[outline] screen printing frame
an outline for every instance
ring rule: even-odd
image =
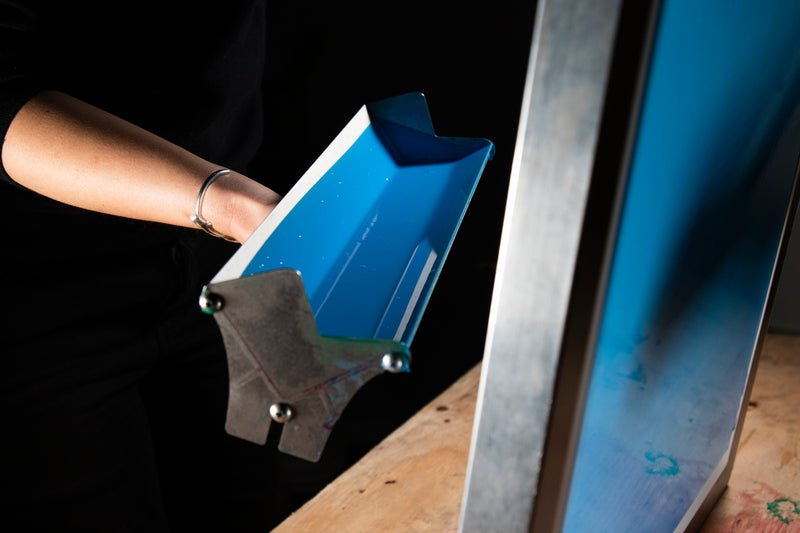
[[[661,3],[603,0],[587,4],[578,0],[539,0],[499,256],[461,516],[460,531],[560,531],[563,526],[567,500],[601,320],[650,53]],[[797,200],[796,172],[778,253],[727,462],[701,494],[702,500],[684,524],[689,531],[699,527],[724,489],[729,478],[780,267]]]

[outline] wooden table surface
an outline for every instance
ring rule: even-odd
[[[273,531],[277,533],[457,532],[479,380],[480,369],[475,367]],[[800,533],[800,337],[769,335],[764,344],[733,470],[728,487],[701,530],[705,533],[729,532]]]

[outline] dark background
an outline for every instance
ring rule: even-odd
[[[278,520],[309,498],[475,364],[482,358],[493,281],[532,31],[535,2],[458,2],[451,0],[422,2],[416,0],[397,4],[334,2],[312,5],[304,3],[267,2],[267,60],[264,82],[266,128],[264,144],[251,174],[284,195],[364,103],[418,90],[426,95],[436,133],[444,136],[489,138],[496,146],[496,154],[485,170],[411,346],[413,359],[411,374],[379,376],[364,387],[345,410],[319,463],[311,464],[281,454],[247,478],[247,483],[278,479],[276,490],[269,502],[258,502],[249,512],[272,514]],[[279,431],[272,431],[267,447],[276,447]]]

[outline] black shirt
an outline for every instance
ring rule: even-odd
[[[260,144],[261,136],[260,88],[264,58],[264,4],[258,0],[239,0],[222,4],[152,0],[124,3],[90,0],[68,2],[0,0],[0,106],[0,132],[4,133],[18,108],[33,95],[44,89],[60,90],[141,126],[205,158],[243,171]]]

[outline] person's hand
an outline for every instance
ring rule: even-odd
[[[87,209],[120,216],[197,228],[191,221],[198,195],[207,177],[221,167],[130,123],[60,92],[43,92],[27,102],[12,120],[2,147],[2,163],[9,176],[22,186],[61,202]],[[279,201],[279,196],[268,188],[238,173],[232,172],[213,182],[208,188],[202,214],[220,232],[243,243]]]
[[[203,204],[203,217],[210,221],[215,229],[225,235],[229,236],[242,243],[247,239],[274,208],[281,199],[278,194],[255,181],[235,172],[231,172],[222,176],[214,181],[208,188]]]

